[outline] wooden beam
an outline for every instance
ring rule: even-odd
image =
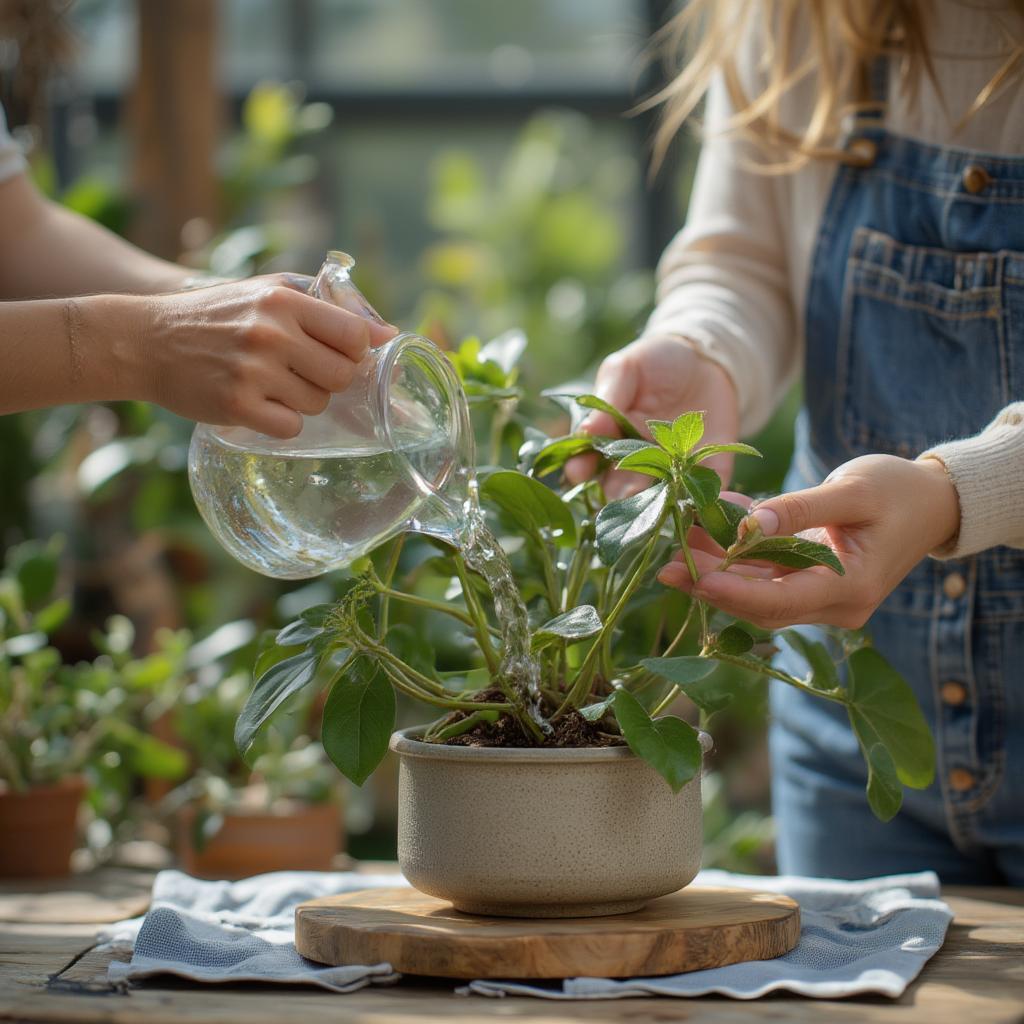
[[[181,229],[189,220],[200,217],[215,225],[219,209],[214,159],[221,129],[221,105],[216,70],[217,0],[136,0],[138,16],[138,76],[128,109],[128,131],[134,145],[133,178],[137,211],[132,237],[138,244],[166,258],[176,259],[181,250]]]

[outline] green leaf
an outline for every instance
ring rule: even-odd
[[[299,618],[282,628],[277,634],[275,640],[276,645],[283,647],[305,645],[325,632],[322,626],[314,626]]]
[[[560,640],[570,643],[575,643],[597,634],[602,629],[602,622],[596,609],[590,605],[581,605],[551,619],[538,628],[533,634],[532,643],[534,651],[540,650]]]
[[[315,628],[321,628],[325,627],[327,620],[335,605],[328,603],[310,606],[301,612],[299,618],[309,626]]]
[[[742,655],[754,648],[755,638],[741,626],[736,623],[732,623],[717,635],[716,647],[724,653],[732,655]]]
[[[189,757],[185,751],[149,735],[140,733],[138,739],[132,743],[131,758],[133,769],[142,777],[175,781],[185,776],[189,769]]]
[[[593,450],[595,439],[585,435],[571,435],[555,439],[541,449],[534,458],[531,470],[533,476],[542,477],[560,471],[568,460],[576,456]]]
[[[670,456],[662,449],[654,445],[651,445],[627,455],[618,462],[616,468],[641,473],[661,479],[666,479],[671,476],[672,464]]]
[[[634,453],[652,448],[657,449],[657,446],[646,440],[634,439],[611,439],[594,437],[593,442],[593,447],[608,459],[617,460],[624,458]]]
[[[384,674],[366,657],[361,656],[353,660],[332,688],[324,709],[321,735],[324,748],[330,759],[346,777],[355,784],[361,786],[384,758],[395,723],[396,705],[394,690]]]
[[[692,454],[694,462],[700,462],[707,458],[716,454],[723,453],[745,454],[761,458],[763,454],[755,448],[747,444],[736,442],[738,443],[719,444],[703,446]]]
[[[689,699],[709,717],[731,704],[733,694],[723,689],[715,679],[709,678],[719,665],[713,659],[696,656],[679,656],[681,657],[643,659],[640,664],[654,674],[679,686]]]
[[[887,822],[893,818],[901,807],[903,795],[895,764],[889,752],[880,742],[864,752],[869,771],[866,792],[870,808],[877,818],[883,822]]]
[[[721,487],[721,479],[715,471],[707,467],[696,466],[683,474],[683,482],[693,501],[699,511],[711,505],[718,499]]]
[[[700,773],[703,754],[698,735],[694,729],[679,718],[669,715],[653,721],[634,695],[622,688],[615,691],[613,705],[616,719],[630,749],[649,764],[665,778],[674,792],[678,792]]]
[[[824,691],[836,690],[841,686],[836,664],[826,646],[821,642],[812,640],[796,629],[787,629],[780,632],[783,638],[807,663],[810,669],[809,684],[815,688]]]
[[[667,499],[668,490],[665,482],[660,482],[628,498],[608,503],[600,510],[595,523],[596,538],[600,558],[607,565],[612,565],[628,547],[646,540],[658,527]]]
[[[579,709],[579,713],[589,722],[596,722],[601,720],[608,712],[614,703],[615,691],[609,696],[598,702],[583,707]]]
[[[676,684],[683,685],[698,681],[708,676],[718,667],[714,659],[697,656],[679,656],[677,657],[655,657],[643,659],[640,663],[644,668],[663,679]]]
[[[933,738],[912,690],[905,680],[875,648],[865,647],[854,652],[848,659],[849,677],[847,688],[849,702],[847,709],[851,723],[866,756],[873,746],[879,743],[886,748],[894,763],[897,775],[902,783],[913,788],[925,788],[933,782],[935,773],[935,750]]]
[[[260,728],[286,700],[311,682],[315,677],[320,658],[319,652],[307,647],[300,653],[277,662],[267,669],[257,680],[235,724],[235,741],[237,748],[244,759],[247,755]]]
[[[551,537],[558,546],[573,547],[576,542],[576,524],[570,509],[557,494],[538,480],[510,470],[502,470],[489,475],[483,482],[480,488],[481,496],[499,508],[519,526],[540,538],[544,531],[550,531]]]
[[[33,626],[47,635],[51,634],[62,625],[69,615],[72,609],[71,601],[67,598],[59,598],[36,613],[33,618]]]
[[[56,552],[48,548],[33,546],[32,552],[17,561],[15,575],[20,586],[25,604],[30,607],[40,603],[49,597],[56,583],[58,570],[58,558]]]
[[[595,395],[584,394],[584,395],[573,396],[575,400],[580,406],[605,413],[613,419],[621,432],[624,438],[630,438],[637,439],[641,438],[641,434],[628,418],[611,404]]]
[[[672,421],[658,420],[646,420],[646,425],[657,445],[658,445],[668,453],[675,454],[675,448],[672,430]]]
[[[704,414],[699,411],[692,411],[681,414],[672,424],[673,441],[675,453],[681,456],[688,455],[700,440],[704,433]]]
[[[800,537],[771,537],[762,539],[752,547],[743,550],[742,555],[743,560],[763,560],[790,568],[801,569],[819,565],[828,567],[839,575],[845,575],[845,569],[832,548]]]

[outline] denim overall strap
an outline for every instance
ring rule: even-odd
[[[931,145],[888,132],[881,108],[859,116],[845,144],[857,161],[838,167],[813,257],[806,312],[806,406],[798,419],[796,451],[786,486],[791,489],[818,484],[837,465],[873,451],[912,458],[936,442],[975,434],[1008,402],[1024,397],[1024,158]],[[1024,684],[1024,552],[1002,548],[951,563],[926,560],[914,569],[867,625],[875,643],[911,683],[937,737],[937,783],[925,792],[907,790],[903,812],[887,826],[873,821],[861,790],[866,773],[843,711],[780,686],[772,692],[773,794],[779,825],[780,868],[790,872],[862,875],[935,867],[948,880],[1024,883]],[[874,69],[875,99],[884,100],[888,68],[880,61]]]

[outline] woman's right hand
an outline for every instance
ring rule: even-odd
[[[346,389],[369,348],[379,346],[397,333],[393,326],[368,320],[304,293],[311,279],[288,275],[271,275],[185,292],[133,298],[139,306],[134,357],[138,382],[136,397],[152,401],[190,419],[222,425],[241,425],[280,438],[294,437],[302,428],[302,415],[316,415],[325,409],[332,393]]]
[[[624,413],[645,436],[650,436],[645,424],[648,419],[672,420],[687,410],[705,411],[705,443],[728,443],[738,440],[739,416],[736,389],[725,370],[680,339],[655,336],[638,340],[604,359],[597,373],[596,393]],[[650,484],[650,478],[632,473],[612,471],[606,475],[605,488],[608,498],[620,498],[637,491]],[[570,482],[577,483],[593,475],[597,466],[597,456],[590,454],[572,459],[566,466],[566,475]],[[617,437],[621,434],[611,417],[604,413],[594,412],[583,423],[582,430],[593,435]],[[719,455],[707,461],[727,483],[731,474],[732,455]]]

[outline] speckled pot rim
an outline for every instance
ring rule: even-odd
[[[419,738],[425,727],[418,726],[397,731],[391,737],[390,748],[401,756],[452,762],[529,763],[604,763],[636,758],[627,745],[609,747],[585,748],[509,748],[464,747],[422,742]],[[712,736],[700,730],[699,737],[704,754],[709,753],[713,746]]]

